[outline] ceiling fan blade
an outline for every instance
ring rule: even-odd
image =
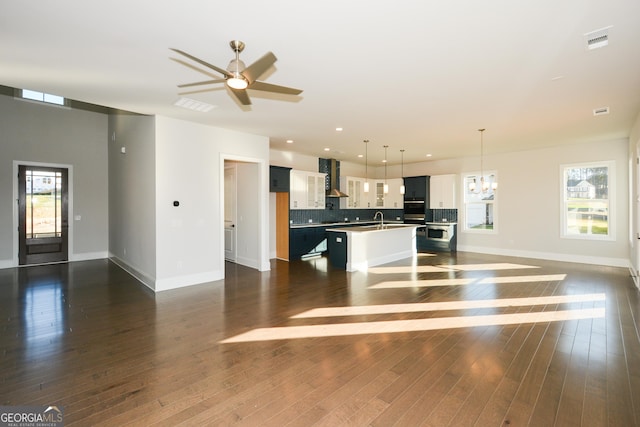
[[[303,90],[288,87],[277,85],[267,83],[259,81],[255,81],[247,87],[249,89],[258,90],[284,94],[297,95],[303,92]]]
[[[169,58],[172,60],[178,63],[191,69],[211,77],[212,78],[218,78],[219,76],[208,70],[203,69],[198,67],[191,63],[175,58]]]
[[[272,52],[268,52],[256,61],[243,70],[241,73],[248,81],[250,85],[251,84],[263,75],[277,60],[276,56]]]
[[[225,76],[232,76],[232,74],[226,70],[216,66],[198,58],[183,51],[178,49],[170,48],[171,50],[184,56],[200,64],[212,69]]]
[[[244,105],[251,105],[251,101],[245,89],[234,89],[232,88],[227,86],[227,87],[240,103]]]
[[[219,83],[223,83],[227,81],[223,79],[213,79],[215,80],[211,80],[196,82],[178,85],[177,87],[181,88],[197,86],[202,85],[214,84]]]

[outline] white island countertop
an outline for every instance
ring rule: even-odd
[[[421,225],[411,224],[378,224],[374,225],[328,228],[326,232],[334,232],[327,235],[330,257],[334,265],[343,266],[348,271],[366,270],[367,268],[415,256],[417,252],[416,245],[416,229]],[[341,239],[346,238],[346,243]]]

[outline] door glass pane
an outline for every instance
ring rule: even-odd
[[[61,192],[62,176],[61,172],[40,171],[26,170],[26,238],[61,237],[61,217],[62,205]]]

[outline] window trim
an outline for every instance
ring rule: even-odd
[[[560,204],[560,239],[580,240],[599,241],[616,241],[616,203],[615,199],[616,191],[616,164],[615,160],[608,160],[604,161],[598,161],[571,163],[561,164],[559,168]],[[573,168],[594,168],[596,167],[608,167],[608,173],[607,191],[608,195],[608,235],[596,234],[567,234],[566,181],[566,170]]]

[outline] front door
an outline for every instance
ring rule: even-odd
[[[64,261],[68,260],[68,169],[62,168],[20,165],[18,178],[19,200],[19,264],[24,265]]]

